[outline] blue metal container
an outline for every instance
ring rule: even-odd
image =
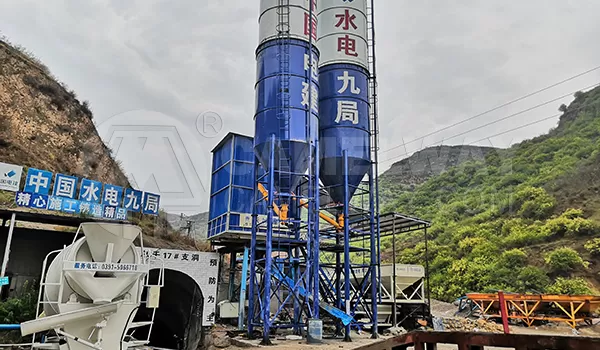
[[[251,229],[251,218],[253,198],[253,171],[254,165],[253,138],[235,133],[228,133],[212,151],[213,155],[211,183],[208,231],[208,238],[213,237],[227,232],[232,233],[249,233]],[[266,214],[266,203],[259,210],[259,214]]]
[[[316,140],[318,133],[318,96],[319,84],[317,72],[318,50],[313,47],[312,59],[313,73],[309,68],[309,42],[293,39],[286,40],[279,39],[266,42],[257,48],[257,66],[256,101],[254,150],[263,168],[268,169],[271,135],[275,135],[275,187],[279,192],[288,193],[294,191],[302,176],[308,169],[308,159],[310,148],[308,140]],[[311,114],[307,113],[308,103],[308,94],[312,94],[312,103]],[[307,135],[308,123],[311,123],[312,136]],[[283,113],[283,106],[287,106],[288,114]],[[308,79],[312,82],[309,88]]]
[[[368,84],[368,72],[360,66],[349,64],[333,64],[321,67],[319,72],[320,92],[319,108],[320,112],[319,140],[320,146],[320,178],[332,198],[336,202],[342,203],[344,198],[343,150],[348,151],[348,177],[350,197],[354,194],[357,187],[369,169],[370,163],[370,146]]]

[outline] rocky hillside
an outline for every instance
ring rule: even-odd
[[[109,150],[102,141],[94,127],[91,110],[87,102],[80,103],[73,91],[69,91],[49,74],[48,70],[8,44],[0,40],[0,159],[6,162],[58,172],[70,175],[93,178],[104,182],[124,186],[128,186],[129,182],[118,164],[112,158]]]
[[[197,240],[205,240],[207,237],[208,226],[208,222],[209,212],[204,212],[194,215],[181,217],[180,215],[171,214],[167,214],[168,221],[174,229],[179,231],[186,236],[188,233],[188,227],[190,236]]]
[[[129,182],[119,163],[112,158],[110,150],[101,139],[93,123],[93,115],[88,102],[79,101],[74,91],[68,89],[65,84],[57,82],[48,69],[31,54],[0,39],[0,161],[62,173],[122,186],[129,186]],[[170,227],[166,217],[157,218],[136,216],[131,219],[141,226],[146,236],[145,241],[147,245],[156,247],[193,249],[197,245],[194,241],[181,236]],[[0,207],[14,206],[14,193],[0,191]],[[207,249],[206,244],[198,245],[198,249]]]
[[[600,284],[600,87],[585,93],[577,93],[573,102],[568,106],[561,106],[562,115],[557,126],[546,134],[523,142],[508,149],[485,153],[484,159],[466,161],[426,180],[411,191],[405,189],[393,190],[393,198],[384,209],[418,216],[432,221],[433,225],[429,232],[431,240],[429,247],[431,274],[432,296],[444,300],[451,300],[468,292],[481,292],[499,290],[521,292],[538,291],[550,293],[584,294],[598,293]],[[422,232],[398,239],[396,255],[399,262],[424,264],[425,253]],[[391,260],[391,240],[385,237],[382,241],[383,259]]]
[[[404,191],[411,191],[432,177],[439,175],[450,168],[455,167],[469,161],[483,161],[488,154],[497,150],[497,148],[465,145],[457,146],[442,146],[444,145],[427,148],[416,152],[409,157],[401,160],[395,163],[379,177],[380,185],[380,202],[383,206],[397,198],[398,194]]]

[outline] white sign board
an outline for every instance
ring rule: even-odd
[[[22,172],[22,167],[20,166],[0,162],[0,190],[4,190],[9,191],[18,192],[20,184]]]
[[[366,9],[367,5],[366,0],[355,0],[351,2],[342,2],[338,0],[323,0],[319,2],[318,25],[318,36],[317,47],[321,53],[319,67],[336,63],[356,64],[368,69],[368,31]]]
[[[197,284],[201,291],[204,299],[202,321],[202,326],[210,326],[214,324],[216,313],[217,283],[219,266],[219,254],[212,252],[203,252],[166,249],[144,248],[145,256],[150,257],[156,257],[156,259],[150,259],[150,268],[157,268],[164,264],[165,270],[173,270],[178,271],[187,275]]]
[[[281,11],[288,11],[285,7],[279,7],[279,0],[261,0],[260,8],[259,27],[259,45],[269,40],[277,38],[279,33],[278,30],[286,29],[279,24]],[[290,36],[291,38],[309,41],[310,25],[309,4],[309,0],[289,0],[289,12],[288,21]],[[313,27],[312,31],[313,41],[316,45],[317,35],[317,16],[316,5],[313,4],[313,18],[312,23]]]

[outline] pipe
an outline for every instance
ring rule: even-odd
[[[6,270],[9,259],[11,244],[12,239],[15,225],[16,215],[15,213],[12,213],[10,221],[10,228],[9,226],[8,236],[5,248],[3,261],[2,264],[0,273],[0,277],[5,277]],[[3,285],[2,287],[0,284],[0,293],[1,293]]]
[[[16,330],[20,329],[20,324],[0,324],[0,330]]]
[[[281,220],[287,220],[287,205],[283,204],[281,210],[276,203],[272,203],[273,211],[278,215]],[[336,229],[341,230],[343,226],[322,212],[319,212],[319,217],[327,222],[336,228]],[[258,189],[261,193],[263,195],[263,199],[268,202],[269,200],[268,192],[262,184],[258,182]],[[300,199],[300,207],[308,207],[308,199]]]
[[[342,225],[331,218],[324,213],[323,212],[319,212],[319,217],[327,222],[339,230],[343,229],[343,225]],[[300,202],[301,207],[305,207],[308,205],[308,201],[305,199],[301,199]]]
[[[347,314],[351,315],[350,282],[350,252],[349,245],[350,247],[349,236],[349,201],[350,203],[348,176],[349,172],[347,151],[344,149],[343,154],[344,184],[344,203],[343,212],[345,220],[344,221],[344,288],[345,310]],[[345,334],[344,341],[349,342],[351,341],[350,332],[352,325],[348,324],[345,329]]]
[[[272,203],[273,210],[278,216],[281,220],[287,220],[287,205],[283,204],[281,210],[279,207],[276,203]],[[269,202],[269,196],[268,192],[265,188],[261,183],[258,183],[258,189],[261,193],[263,195],[263,199],[268,202]]]

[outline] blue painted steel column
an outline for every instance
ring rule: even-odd
[[[264,288],[263,293],[263,339],[260,345],[271,345],[269,337],[271,324],[270,313],[271,276],[272,260],[272,245],[273,223],[273,213],[274,193],[275,191],[274,186],[275,176],[274,178],[275,166],[275,135],[271,135],[271,149],[269,163],[268,203],[267,220],[267,228],[265,246],[265,268],[263,274]]]
[[[336,283],[335,287],[336,291],[336,307],[341,310],[342,310],[341,286],[341,277],[342,273],[341,262],[341,254],[338,249],[335,254],[336,254],[336,265],[335,269]],[[336,246],[339,247],[341,243],[341,239],[340,234],[342,233],[336,232]],[[336,335],[338,335],[341,330],[340,323],[336,327]]]
[[[351,279],[350,276],[350,251],[349,216],[349,205],[350,197],[348,177],[349,173],[348,158],[347,150],[343,150],[344,185],[344,205],[343,209],[344,213],[344,271],[345,279],[344,277],[345,293],[345,310],[348,315],[351,309],[350,288]],[[351,327],[349,323],[345,330],[345,336],[344,341],[351,342],[350,333]]]
[[[378,338],[378,326],[377,317],[378,295],[381,295],[378,292],[378,276],[381,276],[378,272],[379,266],[377,258],[376,244],[376,240],[378,237],[375,225],[375,201],[373,188],[374,176],[374,170],[372,165],[369,171],[369,193],[370,225],[370,259],[371,281],[371,302],[373,325],[371,338],[374,339]],[[393,313],[397,312],[394,309]]]
[[[251,241],[250,264],[249,300],[248,317],[248,338],[253,340],[253,323],[255,311],[254,304],[255,299],[256,267],[256,256],[257,234],[257,208],[258,176],[259,162],[256,156],[254,158],[254,167],[253,171],[254,175],[253,188],[252,221]]]
[[[320,235],[319,231],[320,217],[319,218],[320,202],[319,175],[319,141],[315,139],[315,167],[314,180],[315,184],[314,189],[314,214],[315,218],[314,231],[314,238],[313,245],[314,243],[313,263],[314,271],[313,302],[314,314],[313,318],[319,319],[319,288],[320,254]]]
[[[244,315],[246,296],[246,284],[248,273],[249,247],[244,247],[244,253],[243,255],[242,270],[240,288],[239,306],[238,317],[238,329],[240,330],[244,329]]]

